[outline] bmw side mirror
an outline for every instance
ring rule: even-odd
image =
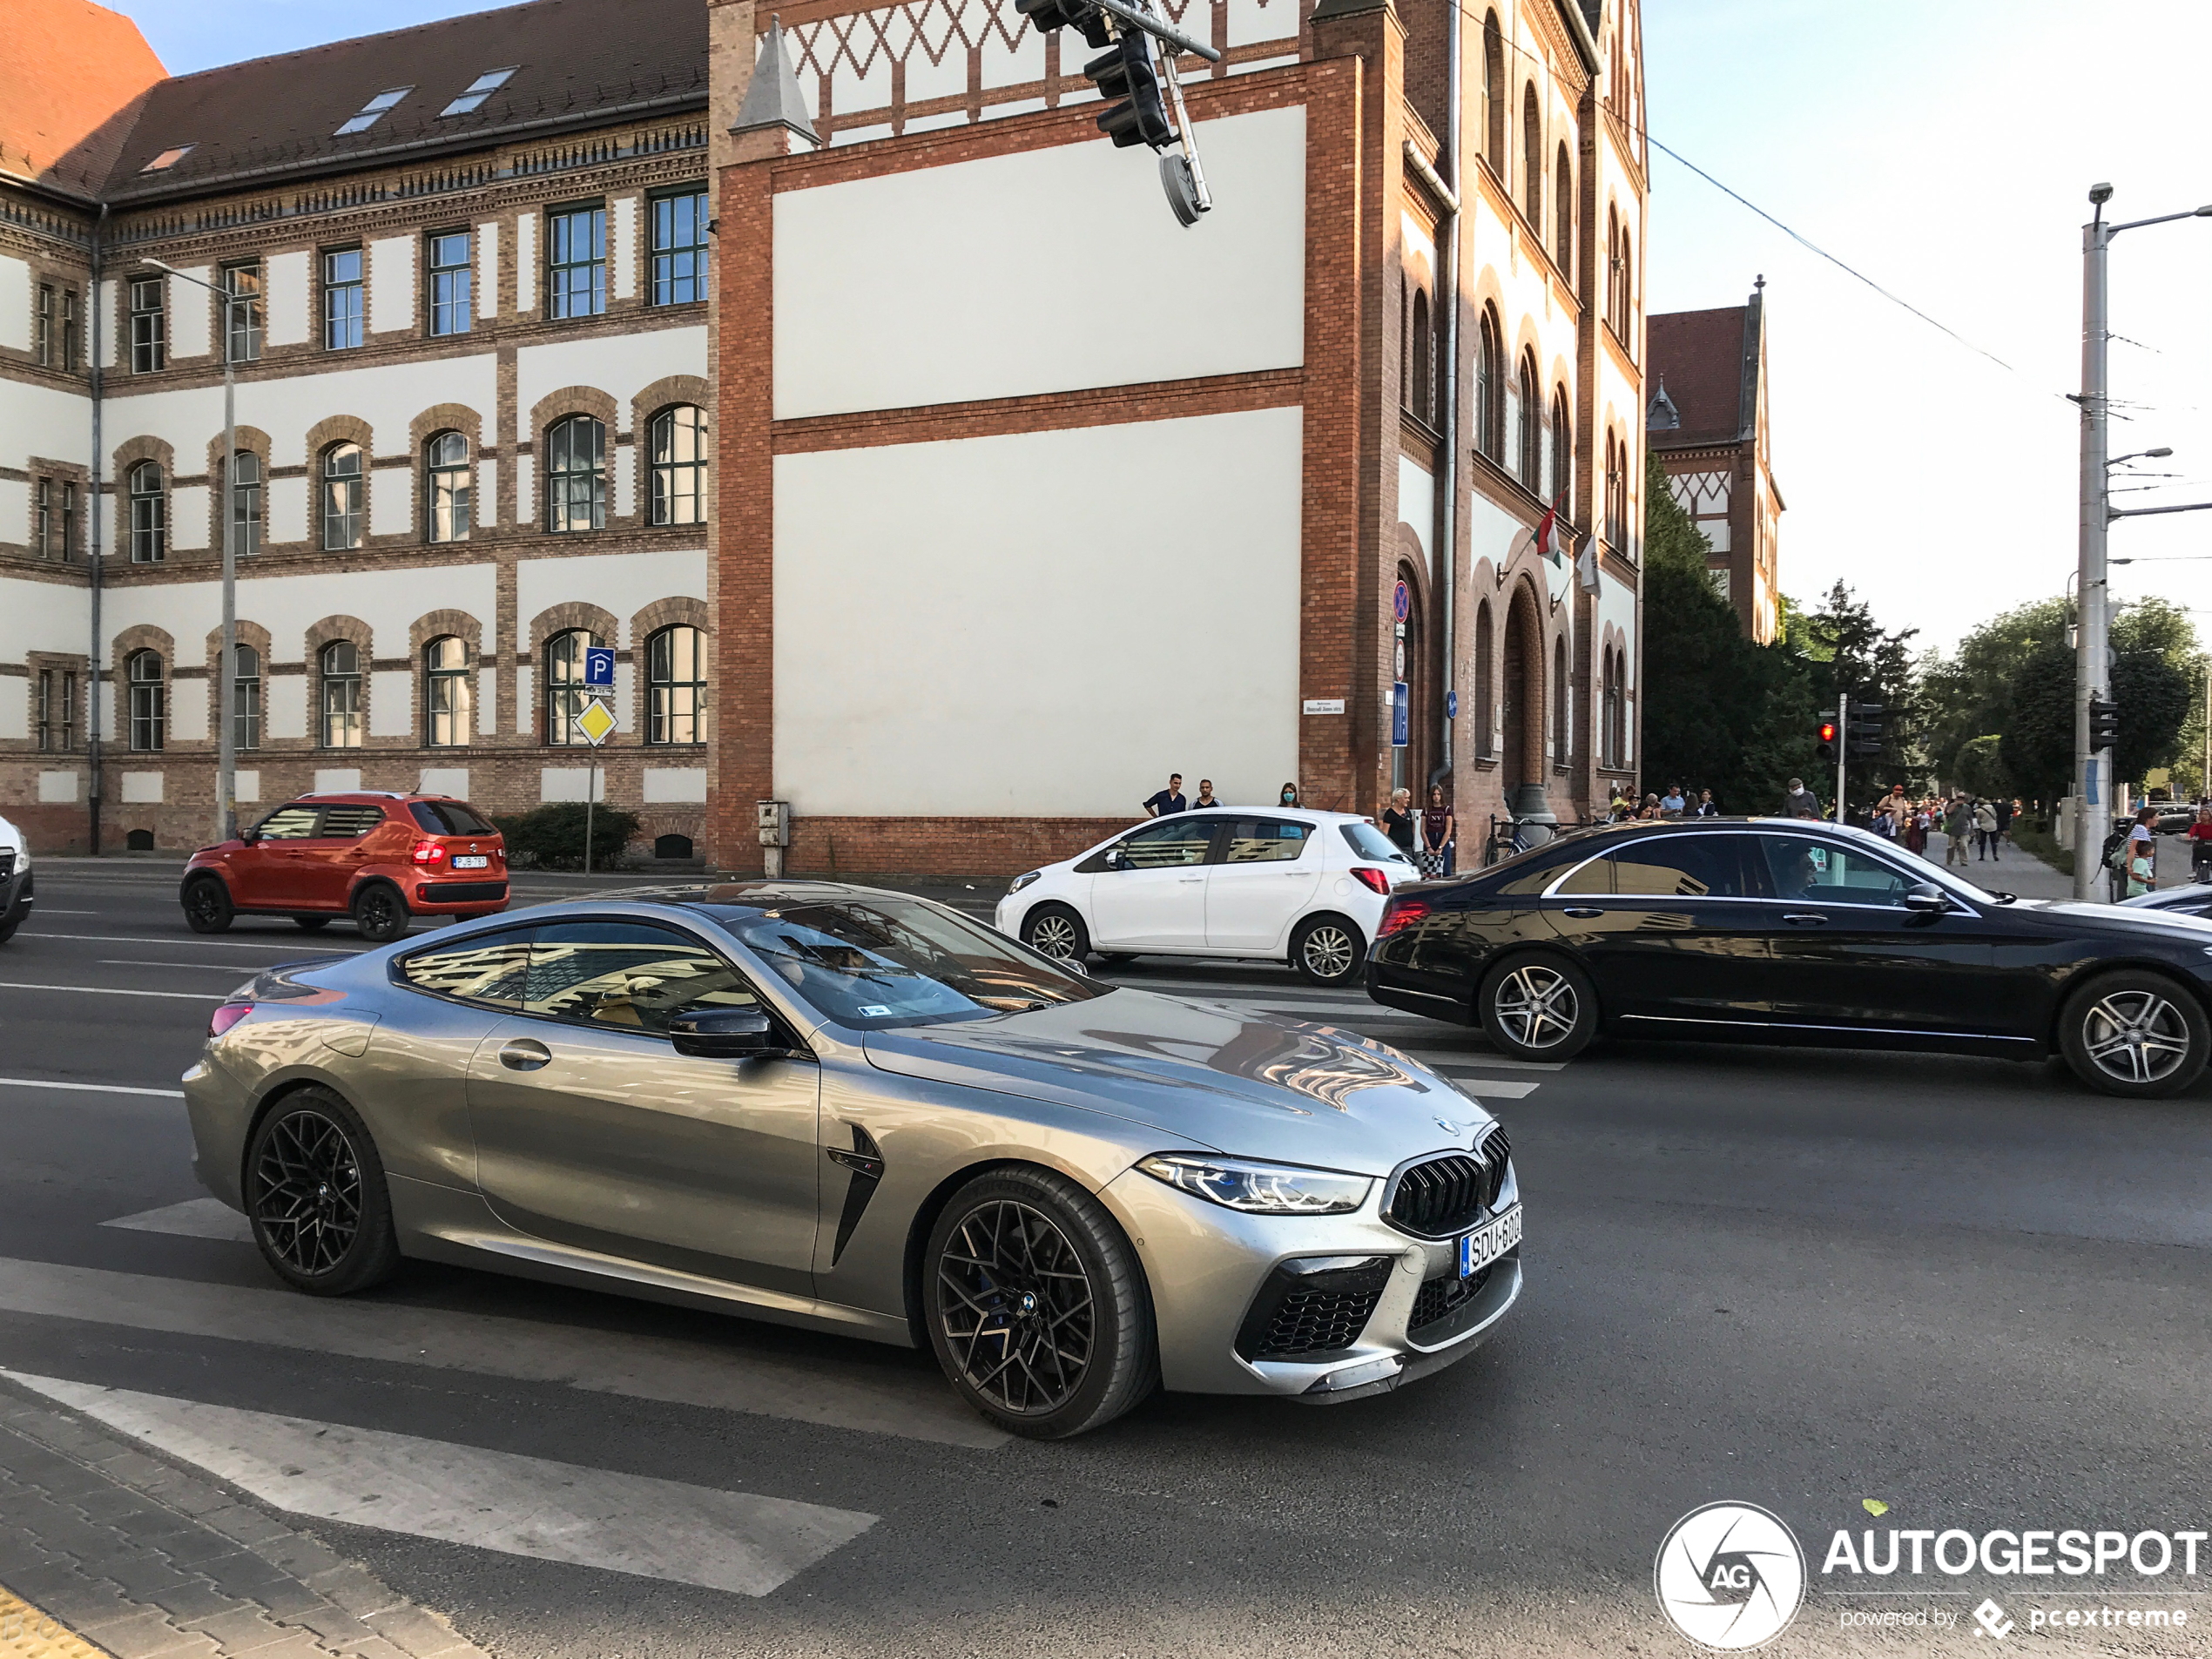
[[[727,1059],[787,1057],[792,1050],[778,1038],[771,1018],[759,1008],[708,1008],[681,1013],[671,1018],[666,1029],[677,1053],[689,1056]]]
[[[1949,900],[1940,887],[1932,882],[1923,882],[1908,890],[1904,896],[1904,907],[1916,915],[1932,917],[1942,914],[1949,909]]]

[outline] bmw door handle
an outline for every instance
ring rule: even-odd
[[[549,1062],[551,1057],[549,1048],[535,1040],[518,1039],[507,1042],[499,1052],[499,1058],[502,1066],[511,1070],[528,1071],[537,1069]]]
[[[1785,913],[1784,920],[1791,926],[1810,927],[1824,925],[1828,919],[1824,914],[1806,913]]]
[[[1596,907],[1577,907],[1565,908],[1562,913],[1565,916],[1579,920],[1595,919],[1606,913],[1601,908]]]

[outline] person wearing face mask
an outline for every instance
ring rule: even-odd
[[[1282,786],[1279,797],[1279,805],[1285,807],[1295,807],[1300,805],[1298,788],[1295,782],[1285,782]]]

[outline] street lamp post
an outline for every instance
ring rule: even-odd
[[[236,509],[234,389],[235,384],[232,339],[233,307],[246,298],[152,259],[145,263],[168,274],[206,288],[222,301],[221,350],[223,371],[225,435],[222,451],[223,489],[219,514],[221,556],[221,637],[219,660],[218,772],[215,837],[220,842],[236,835],[236,629],[235,600],[236,556],[234,520]]]
[[[2081,417],[2079,545],[2080,619],[2077,632],[2074,708],[2074,897],[2085,902],[2093,897],[2097,854],[2103,840],[2096,827],[2109,765],[2107,751],[2091,749],[2090,703],[2107,688],[2108,629],[2106,541],[2111,522],[2121,517],[2203,509],[2212,502],[2121,510],[2110,507],[2110,465],[2107,454],[2107,360],[2108,339],[2107,253],[2112,239],[2123,231],[2194,217],[2212,217],[2212,206],[2119,224],[2106,224],[2102,208],[2114,192],[2110,183],[2099,183],[2087,192],[2094,209],[2092,221],[2084,226],[2082,389],[2077,400]]]

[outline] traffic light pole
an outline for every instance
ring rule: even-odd
[[[1847,694],[1839,691],[1838,694],[1837,734],[1835,742],[1837,771],[1836,780],[1835,819],[1839,825],[1847,822],[1845,799],[1846,772],[1850,746]]]
[[[2110,185],[2098,185],[2090,193],[2095,214],[2084,230],[2082,369],[2079,543],[2079,616],[2074,693],[2074,895],[2077,901],[2091,900],[2102,835],[2096,827],[2105,757],[2091,748],[2090,701],[2102,691],[2107,657],[2106,624],[2107,540],[2109,521],[2107,416],[2107,268],[2111,230],[2102,219],[2102,205],[2111,193]]]

